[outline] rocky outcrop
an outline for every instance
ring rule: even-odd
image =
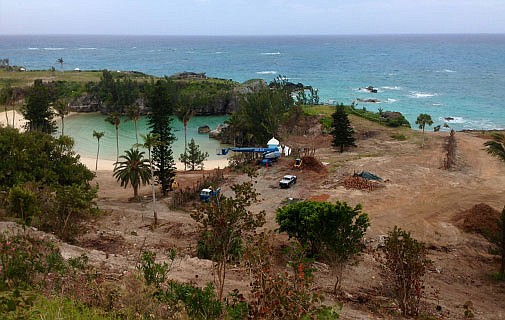
[[[230,126],[226,125],[224,125],[223,127],[222,125],[220,137],[221,143],[226,144],[234,145],[236,144],[235,133]]]
[[[177,73],[169,77],[169,78],[174,80],[193,79],[207,79],[206,73],[185,72],[180,72],[182,73]]]
[[[393,127],[403,126],[410,127],[410,124],[400,112],[387,111],[381,113],[381,118],[388,126]]]
[[[369,103],[378,103],[381,101],[377,99],[362,99],[358,98],[357,100],[358,102]]]
[[[80,97],[79,97],[70,102],[70,107],[71,111],[78,112],[95,112],[100,111],[101,103],[100,98],[96,95],[85,95]]]
[[[378,91],[378,89],[377,89],[372,86],[369,86],[364,89],[371,93],[377,93]]]
[[[238,96],[228,95],[222,97],[214,99],[213,101],[210,101],[205,104],[193,107],[195,115],[200,116],[217,115],[221,115],[230,114],[234,112],[238,109]]]
[[[209,132],[209,138],[218,139],[222,138],[221,137],[221,134],[223,126],[222,125],[218,125],[216,129]]]
[[[387,112],[382,112],[381,117],[383,119],[390,119],[394,120],[396,119],[403,118],[403,116],[400,112],[386,111]]]
[[[198,133],[202,134],[209,133],[211,130],[209,126],[207,125],[203,126],[200,126],[198,129]]]

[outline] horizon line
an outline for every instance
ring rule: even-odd
[[[442,36],[447,35],[505,35],[505,32],[464,32],[458,33],[453,33],[362,33],[322,34],[324,33],[318,34],[131,34],[109,33],[104,33],[100,34],[96,33],[71,33],[67,34],[63,33],[37,33],[33,34],[27,33],[17,33],[7,34],[0,33],[0,36],[124,36],[133,37],[137,36],[142,37],[307,37],[318,36],[322,37],[327,36],[433,36],[438,35]]]

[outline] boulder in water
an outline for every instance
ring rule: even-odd
[[[211,130],[209,126],[207,125],[202,126],[198,127],[198,133],[205,134],[205,133],[209,133]]]

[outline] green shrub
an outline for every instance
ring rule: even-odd
[[[180,301],[184,303],[187,312],[191,319],[220,319],[223,311],[223,306],[216,296],[213,284],[209,283],[205,288],[201,289],[191,284],[181,283],[174,281],[169,281],[167,290],[159,294],[159,300],[175,305]]]
[[[8,194],[7,203],[7,213],[15,217],[22,219],[23,223],[30,224],[33,217],[37,215],[40,211],[40,206],[36,194],[24,186],[15,186],[10,189]]]
[[[172,265],[166,262],[160,263],[155,263],[156,255],[154,252],[145,250],[147,251],[142,251],[140,264],[137,268],[143,272],[144,279],[147,285],[153,285],[158,288],[166,281],[168,272],[169,272]],[[176,255],[175,250],[169,250],[169,259],[173,262]]]
[[[65,263],[58,249],[50,242],[36,239],[25,235],[19,235],[8,237],[4,234],[0,234],[0,267],[2,272],[0,272],[0,288],[6,288],[29,287],[33,285],[38,276],[44,276],[48,273],[53,272],[63,272],[66,268]]]
[[[10,291],[0,291],[0,311],[1,319],[9,320],[10,319],[25,319],[29,318],[30,310],[33,306],[36,296],[34,293],[27,291],[23,291],[17,289]]]
[[[390,137],[392,138],[399,141],[403,141],[407,140],[407,137],[405,135],[401,134],[395,134]]]
[[[361,250],[360,242],[364,235],[369,225],[369,220],[367,214],[362,213],[360,204],[355,207],[350,207],[347,203],[338,201],[334,204],[327,202],[304,201],[290,204],[281,208],[277,209],[276,222],[280,225],[278,232],[286,232],[289,236],[297,239],[301,245],[308,248],[310,255],[323,254],[332,252],[344,260]]]
[[[249,311],[249,306],[245,300],[243,296],[238,289],[234,289],[233,291],[229,293],[229,298],[225,298],[226,306],[226,319],[246,319],[248,315]]]

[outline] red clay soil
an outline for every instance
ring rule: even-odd
[[[499,231],[499,221],[501,213],[497,210],[484,203],[480,203],[467,210],[460,212],[456,217],[456,225],[463,230],[467,232],[474,233],[478,233],[487,237],[491,235],[496,235]]]
[[[309,201],[324,202],[328,200],[330,196],[327,194],[322,194],[318,195],[314,195],[308,198]]]

